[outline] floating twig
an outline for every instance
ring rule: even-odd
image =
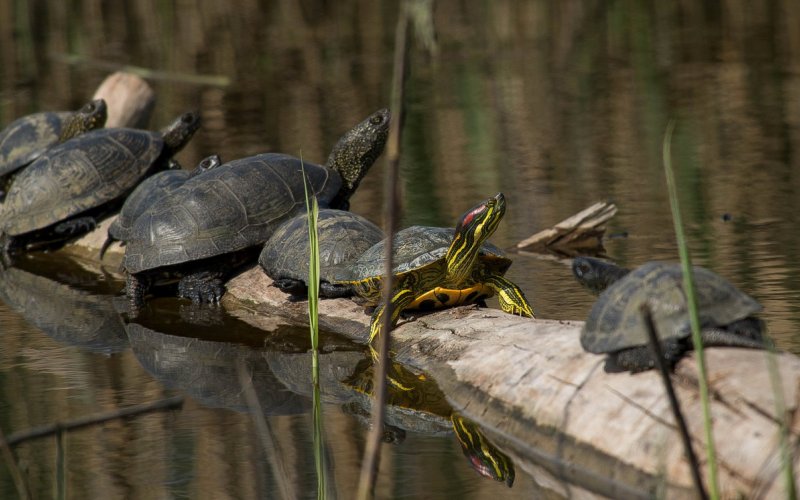
[[[181,407],[185,399],[181,395],[153,402],[131,406],[115,410],[97,413],[62,422],[56,422],[32,428],[27,430],[14,433],[4,439],[0,445],[14,446],[28,440],[44,437],[66,431],[76,430],[81,428],[104,423],[111,420],[127,418],[156,411],[167,410]]]

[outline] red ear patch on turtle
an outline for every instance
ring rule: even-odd
[[[461,221],[461,225],[466,225],[472,222],[476,215],[482,212],[486,209],[485,204],[478,207],[465,214]]]

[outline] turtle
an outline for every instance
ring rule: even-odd
[[[126,248],[123,266],[127,274],[126,292],[134,312],[142,306],[145,292],[158,280],[179,278],[177,295],[199,303],[217,303],[223,294],[226,276],[234,269],[251,260],[250,253],[266,242],[282,222],[305,210],[306,186],[322,208],[349,209],[349,198],[375,160],[381,153],[387,137],[390,113],[387,109],[381,109],[368,117],[345,134],[334,147],[324,167],[287,154],[265,153],[232,161],[204,174],[190,179],[168,196],[159,199],[135,221]]]
[[[16,119],[0,132],[0,202],[4,197],[12,174],[19,169],[31,163],[49,148],[91,130],[103,127],[107,118],[107,107],[104,99],[96,99],[87,103],[76,111],[39,112]]]
[[[169,169],[157,173],[149,177],[140,183],[125,200],[117,217],[108,228],[107,237],[100,250],[100,258],[102,259],[109,245],[114,241],[126,242],[130,235],[134,221],[158,199],[169,194],[191,177],[215,168],[222,163],[220,157],[215,154],[202,159],[193,171],[182,169],[177,163],[170,165]]]
[[[198,113],[190,112],[180,116],[169,126],[160,132],[123,128],[109,128],[91,131],[51,148],[15,176],[5,202],[0,209],[0,232],[4,241],[0,243],[4,254],[8,255],[23,245],[29,248],[60,243],[94,228],[98,218],[117,208],[127,194],[145,177],[167,167],[169,159],[187,143],[199,126],[200,120]]]
[[[374,224],[362,216],[352,212],[334,209],[321,209],[318,214],[317,223],[320,269],[320,279],[319,296],[327,298],[346,297],[353,294],[351,286],[332,283],[337,266],[343,265],[356,259],[368,249],[385,238],[383,232]],[[259,263],[276,287],[295,298],[305,296],[307,292],[306,282],[309,271],[309,246],[308,217],[307,213],[302,213],[287,221],[279,227],[264,246],[259,257]]]
[[[534,317],[532,308],[519,287],[503,276],[513,262],[500,249],[486,241],[496,228],[505,213],[506,203],[504,194],[498,194],[478,204],[462,215],[455,229],[424,226],[412,226],[398,232],[393,238],[394,264],[392,271],[396,281],[391,296],[393,308],[391,324],[395,324],[404,309],[433,309],[480,301],[497,293],[501,308],[506,312],[528,317]],[[378,242],[351,264],[340,267],[334,274],[334,283],[352,286],[355,293],[369,304],[377,306],[371,316],[370,345],[382,329],[384,307],[381,301],[381,285],[384,273],[384,242]],[[377,353],[372,349],[373,357]]]
[[[593,285],[607,280],[608,285],[593,305],[580,336],[581,346],[588,352],[608,355],[605,367],[606,372],[632,371],[640,372],[657,366],[650,348],[647,329],[640,308],[645,302],[650,308],[656,330],[661,340],[664,360],[670,368],[692,347],[691,332],[686,299],[682,285],[682,269],[680,264],[653,261],[646,263],[628,273],[611,263],[581,256],[572,263],[580,282],[585,275]],[[756,300],[736,288],[727,280],[706,268],[694,266],[693,273],[703,345],[754,348],[765,348],[764,323],[755,315],[763,308]],[[607,277],[615,275],[616,281]]]

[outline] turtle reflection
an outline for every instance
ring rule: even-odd
[[[389,376],[406,389],[399,389],[390,384],[387,388],[387,411],[405,408],[423,415],[427,413],[446,418],[451,422],[452,428],[471,467],[483,476],[506,483],[510,488],[513,484],[515,476],[514,466],[510,458],[500,451],[485,437],[476,423],[454,411],[437,385],[423,374],[415,374],[398,363],[391,362]],[[365,359],[357,365],[353,375],[344,381],[360,392],[368,396],[372,393],[374,365],[370,359]]]
[[[504,482],[510,487],[514,481],[515,469],[512,461],[486,438],[475,423],[455,412],[436,383],[423,374],[411,372],[398,363],[392,363],[389,374],[408,391],[389,386],[388,390],[383,434],[384,442],[401,443],[407,430],[421,434],[442,436],[455,434],[471,467],[483,476]],[[341,404],[344,410],[363,422],[369,422],[373,377],[373,363],[360,352],[334,352],[320,356],[320,378],[322,401]],[[304,394],[311,390],[307,380],[311,364],[311,355],[307,353],[290,355],[270,352],[264,354],[273,372],[286,386]]]
[[[225,408],[243,412],[250,411],[241,383],[239,367],[242,363],[254,387],[264,415],[290,415],[307,413],[311,406],[309,398],[291,391],[278,380],[263,360],[259,351],[246,345],[163,333],[137,323],[129,323],[125,326],[134,355],[142,366],[166,387],[182,390],[207,407]]]
[[[110,291],[102,289],[103,280],[98,280],[98,276],[65,259],[53,260],[53,266],[45,266],[38,260],[21,259],[16,266],[0,272],[0,300],[23,316],[27,322],[58,342],[94,352],[109,354],[123,351],[128,345],[122,322],[115,309]],[[88,290],[82,286],[90,282],[95,284]]]

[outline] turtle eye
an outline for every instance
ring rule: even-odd
[[[383,119],[381,115],[377,114],[370,118],[370,123],[374,125],[380,125],[383,121]]]

